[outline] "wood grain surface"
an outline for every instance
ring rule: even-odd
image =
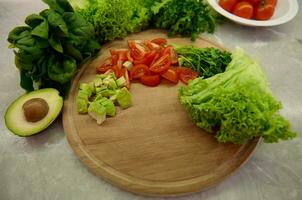
[[[153,88],[144,86],[138,83],[134,83],[130,86],[133,97],[133,106],[125,110],[118,110],[116,117],[108,118],[100,127],[89,115],[81,115],[76,112],[75,97],[80,83],[92,81],[95,77],[95,67],[109,55],[109,48],[127,48],[127,38],[140,39],[151,39],[159,37],[166,37],[166,33],[158,30],[149,30],[141,33],[131,35],[124,40],[115,41],[104,46],[97,58],[84,65],[74,80],[70,93],[64,104],[63,119],[64,130],[69,143],[79,158],[91,171],[105,180],[125,190],[140,194],[151,196],[175,196],[187,194],[203,190],[218,183],[238,169],[249,157],[258,144],[258,138],[243,145],[225,144],[218,144],[214,136],[197,127],[190,119],[183,106],[178,102],[178,89],[181,84],[174,85],[164,82],[159,86]],[[192,44],[201,47],[213,47],[222,48],[221,46],[210,41],[200,38],[193,44],[189,39],[173,38],[167,41],[181,45]]]

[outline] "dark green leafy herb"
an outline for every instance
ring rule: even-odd
[[[40,14],[33,14],[28,16],[24,21],[28,26],[15,27],[9,34],[8,39],[10,43],[10,48],[15,48],[15,64],[20,71],[20,75],[21,79],[20,83],[21,87],[28,91],[34,90],[33,84],[35,83],[39,88],[49,87],[53,87],[57,89],[63,94],[67,93],[71,80],[76,72],[78,66],[84,59],[94,55],[100,46],[95,38],[95,34],[93,26],[78,14],[73,12],[73,9],[70,5],[67,0],[42,0],[49,5],[50,9],[43,10]]]
[[[188,67],[199,73],[199,75],[205,77],[203,78],[207,78],[215,75],[216,74],[224,72],[227,66],[231,61],[231,53],[214,48],[200,48],[188,46],[186,47],[182,47],[176,48],[176,51],[179,56],[179,63],[181,66]]]
[[[216,23],[216,17],[210,9],[208,5],[202,0],[162,0],[159,2],[155,2],[151,9],[154,15],[153,20],[156,28],[160,28],[167,29],[170,36],[179,34],[183,36],[190,37],[194,41],[200,33],[206,32],[213,33],[215,29]]]

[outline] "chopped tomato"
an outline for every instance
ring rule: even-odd
[[[161,79],[160,75],[143,75],[140,79],[141,83],[145,85],[154,87],[160,84],[161,80]]]
[[[139,60],[143,59],[145,55],[149,50],[149,49],[144,43],[144,41],[140,40],[128,40],[128,45],[130,49],[131,53],[131,57],[135,60]]]
[[[112,69],[114,73],[117,78],[121,77],[123,74],[122,69],[119,69],[116,65],[111,68]]]
[[[151,50],[154,50],[159,51],[163,48],[161,46],[155,43],[151,42],[147,42],[145,43],[147,47]]]
[[[177,84],[179,80],[178,76],[178,72],[177,74],[176,69],[172,68],[168,69],[164,74],[160,75],[167,80],[173,83]]]
[[[122,77],[123,75],[126,81],[126,86],[129,90],[130,88],[130,84],[129,73],[127,69],[125,68],[123,68],[122,71]]]
[[[179,78],[183,83],[188,84],[188,81],[194,79],[198,77],[198,73],[193,70],[189,68],[183,67],[179,67],[178,66],[177,71],[179,75]]]
[[[233,14],[234,14],[240,17],[248,19],[251,19],[253,16],[254,9],[252,4],[251,3],[246,1],[242,1],[242,2],[237,3],[234,8],[233,10]]]
[[[219,3],[220,6],[224,9],[229,12],[233,12],[232,11],[235,5],[238,1],[239,0],[220,0]]]
[[[170,54],[171,64],[175,64],[178,63],[178,56],[173,47],[172,46],[168,46],[162,51],[162,55],[168,54],[169,56]]]
[[[134,60],[134,64],[141,64],[150,65],[152,62],[156,54],[156,52],[157,51],[153,50],[147,53],[146,54],[143,59],[139,60]]]
[[[130,50],[126,49],[110,49],[110,53],[113,57],[113,55],[117,55],[118,56],[122,54],[125,54]]]
[[[109,58],[106,58],[103,64],[97,67],[96,68],[97,73],[103,73],[110,69],[112,66],[112,61],[111,57],[107,57]]]
[[[118,56],[117,55],[113,55],[112,57],[111,55],[111,60],[112,66],[117,64],[118,58]]]
[[[129,49],[126,55],[128,60],[128,61],[133,62],[133,58],[131,56],[131,51]]]
[[[170,56],[167,54],[166,54],[162,56],[157,60],[150,66],[150,71],[157,73],[162,73],[166,71],[170,68],[171,63]]]
[[[163,45],[167,44],[167,40],[163,38],[157,38],[152,40],[151,41],[151,42],[156,44],[159,45]]]
[[[139,64],[134,66],[133,67],[130,72],[130,75],[131,79],[138,79],[142,77],[144,75],[148,73],[149,69],[147,65],[143,64]]]

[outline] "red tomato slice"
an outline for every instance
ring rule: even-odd
[[[102,63],[104,64],[102,64],[97,67],[96,68],[96,72],[99,73],[103,73],[110,69],[112,66],[112,59],[113,58],[109,57],[107,58],[106,58],[104,62]]]
[[[151,42],[150,43],[149,41],[145,43],[147,47],[151,50],[161,51],[162,47],[159,45],[155,43]]]
[[[134,60],[134,64],[141,64],[150,65],[152,62],[156,54],[156,52],[157,51],[153,50],[150,52],[146,53],[146,54],[143,59],[139,60]]]
[[[130,75],[131,79],[137,79],[141,78],[141,77],[149,72],[149,69],[147,65],[143,64],[139,64],[134,66],[133,67],[130,72]]]
[[[133,62],[133,58],[131,56],[131,52],[132,51],[128,50],[127,55],[126,54],[128,61]]]
[[[139,60],[143,59],[145,55],[149,50],[149,48],[145,45],[143,40],[128,40],[128,45],[130,49],[131,53],[131,57],[135,60]]]
[[[113,71],[116,77],[119,78],[122,76],[123,76],[123,74],[122,69],[119,69],[116,65],[111,68]]]
[[[162,51],[162,55],[168,54],[169,56],[170,54],[171,64],[175,64],[178,63],[178,56],[173,47],[172,46],[168,46]]]
[[[188,81],[194,79],[198,77],[198,73],[193,70],[189,68],[183,67],[179,67],[178,66],[177,71],[179,75],[179,78],[183,83],[188,84]]]
[[[118,55],[115,55],[111,56],[111,58],[112,66],[117,64],[118,59]]]
[[[161,79],[160,75],[144,75],[140,78],[140,82],[145,85],[149,86],[154,87],[160,84],[161,80]]]
[[[166,71],[170,68],[171,63],[170,56],[167,54],[166,54],[162,56],[153,63],[150,67],[150,71],[157,73],[162,73]]]
[[[129,90],[130,88],[130,84],[129,73],[127,69],[125,68],[123,68],[122,71],[122,77],[123,75],[126,81],[126,86]]]
[[[178,72],[177,74],[176,69],[172,68],[168,69],[164,74],[160,75],[167,80],[173,83],[177,84],[179,80],[178,76]]]
[[[167,44],[167,40],[163,38],[156,38],[152,40],[151,41],[151,42],[159,45],[163,45]]]
[[[117,55],[118,56],[122,54],[125,54],[130,50],[126,49],[110,49],[110,53],[113,57],[113,55]]]

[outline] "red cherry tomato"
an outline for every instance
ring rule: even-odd
[[[264,1],[265,4],[271,5],[275,7],[277,3],[277,0],[262,0],[260,1]]]
[[[198,73],[193,70],[189,68],[183,67],[179,67],[178,66],[177,71],[179,75],[179,78],[183,83],[188,84],[188,81],[194,79],[198,77]]]
[[[159,85],[161,81],[161,79],[160,75],[144,75],[140,78],[140,82],[145,85],[154,87]]]
[[[166,54],[170,55],[171,63],[171,64],[175,64],[178,63],[178,56],[173,47],[171,46],[167,46],[167,48],[166,46],[162,52],[162,56]]]
[[[131,79],[137,79],[141,78],[141,77],[149,72],[149,69],[147,65],[143,64],[139,64],[134,66],[133,67],[130,71],[130,75]]]
[[[219,3],[219,4],[221,7],[229,12],[232,12],[233,8],[238,1],[239,0],[220,0]]]
[[[234,8],[233,10],[233,14],[234,14],[240,17],[248,19],[251,19],[253,16],[254,9],[252,4],[251,3],[246,1],[242,1],[242,2],[237,3]]]
[[[253,4],[254,5],[258,4],[261,0],[245,0]]]
[[[263,5],[260,3],[258,7],[256,8],[255,15],[255,19],[260,20],[266,20],[270,19],[273,16],[274,12],[274,8],[275,10],[274,6],[269,4]]]
[[[160,75],[167,80],[173,83],[177,84],[179,80],[178,76],[178,72],[177,74],[176,69],[172,68],[168,69],[164,74]]]
[[[155,73],[162,73],[166,71],[170,68],[171,63],[170,56],[167,54],[162,56],[161,57],[152,64],[151,63],[150,70],[151,71]]]
[[[167,44],[167,40],[163,38],[157,38],[150,41],[152,42],[159,45],[163,45]]]

